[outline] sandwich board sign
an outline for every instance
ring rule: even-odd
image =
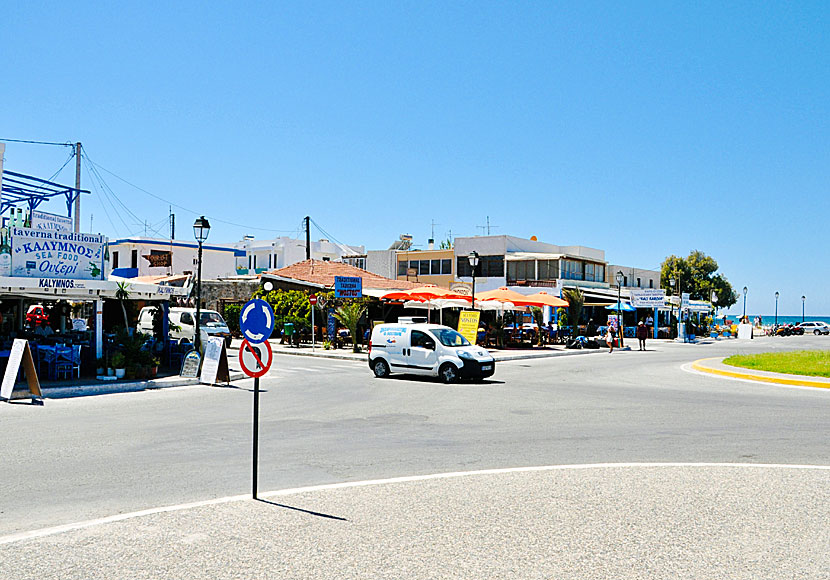
[[[32,398],[33,403],[42,405],[42,394],[33,359],[27,339],[15,339],[9,354],[8,362],[0,387],[0,400],[4,400],[9,401],[12,397],[12,393],[21,364],[23,364],[23,370],[26,377],[29,393]]]
[[[458,332],[468,340],[471,344],[476,345],[477,337],[480,315],[480,311],[476,310],[468,310],[459,312]]]
[[[224,337],[210,337],[206,345],[200,378],[200,382],[206,384],[215,384],[219,381],[229,383],[230,381]]]
[[[198,378],[201,362],[201,356],[196,350],[192,350],[184,356],[181,369],[180,376],[188,378]]]

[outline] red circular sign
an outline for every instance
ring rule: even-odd
[[[309,301],[311,305],[316,305],[317,303],[317,299],[316,295],[313,295],[313,294],[309,296]]]
[[[260,377],[267,373],[270,368],[273,358],[273,353],[269,342],[267,341],[254,345],[244,339],[239,350],[239,361],[243,371],[248,376],[254,378]]]

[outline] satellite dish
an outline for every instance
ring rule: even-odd
[[[530,240],[533,241],[538,241],[537,238],[538,237],[534,235],[530,237]]]

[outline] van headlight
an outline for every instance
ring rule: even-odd
[[[474,356],[471,354],[465,351],[461,351],[457,353],[459,358],[466,360],[474,360]]]

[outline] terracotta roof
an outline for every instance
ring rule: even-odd
[[[362,277],[364,288],[387,289],[408,289],[418,287],[418,283],[387,278],[345,263],[310,259],[290,265],[280,269],[268,271],[264,274],[321,285],[333,288],[335,276],[341,276]]]

